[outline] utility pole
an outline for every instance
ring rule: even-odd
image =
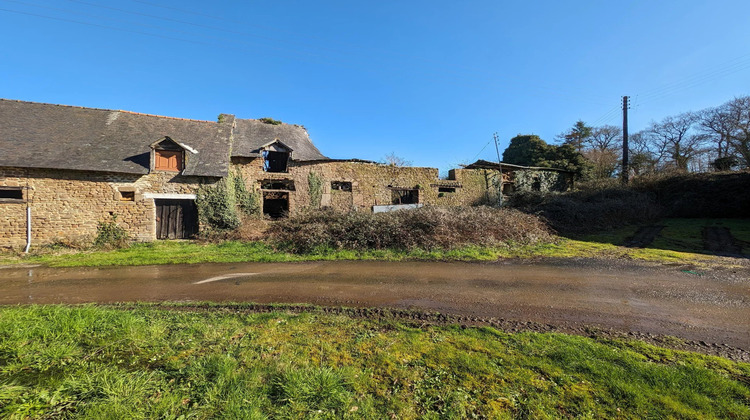
[[[629,100],[628,96],[623,96],[622,99],[623,123],[623,127],[622,131],[623,135],[622,167],[621,173],[622,181],[624,185],[628,184],[629,180],[629,159],[628,130],[628,116],[627,112],[629,108]]]
[[[497,155],[499,172],[499,182],[498,201],[498,205],[501,206],[503,205],[503,175],[501,158],[500,156],[498,142],[498,135],[496,131],[493,135]]]

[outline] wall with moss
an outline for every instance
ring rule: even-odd
[[[294,182],[294,190],[288,190],[290,212],[294,213],[311,206],[310,173],[323,180],[320,206],[345,211],[353,210],[362,211],[371,211],[373,206],[393,204],[393,188],[418,189],[418,203],[436,205],[463,205],[460,182],[439,179],[437,168],[405,167],[398,167],[373,163],[341,161],[315,162],[292,162],[285,173],[263,172],[262,158],[232,158],[233,166],[239,169],[245,179],[249,189],[260,190],[264,180],[281,180]],[[351,182],[351,191],[337,190],[331,188],[333,182]],[[442,188],[455,188],[455,192],[441,194],[438,189]]]
[[[527,191],[558,192],[567,191],[572,185],[572,174],[556,171],[534,170],[517,170],[514,174],[514,186],[516,191]]]

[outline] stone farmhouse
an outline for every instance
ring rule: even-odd
[[[201,121],[121,111],[0,99],[0,246],[17,248],[95,235],[98,223],[112,217],[137,240],[190,238],[200,230],[195,202],[196,192],[201,186],[210,187],[231,173],[241,174],[248,189],[260,193],[264,214],[275,219],[310,207],[309,174],[324,181],[320,206],[345,211],[380,211],[425,205],[462,206],[497,202],[500,192],[508,194],[517,189],[544,190],[567,190],[572,184],[572,174],[566,171],[524,167],[482,161],[450,171],[447,179],[440,179],[437,168],[391,166],[358,159],[331,159],[322,154],[311,141],[305,127],[264,119],[239,119],[224,113],[215,121]]]

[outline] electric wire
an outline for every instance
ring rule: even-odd
[[[750,54],[735,58],[726,63],[722,67],[696,74],[680,81],[671,83],[643,92],[638,93],[644,103],[656,102],[664,99],[681,92],[695,88],[706,83],[738,72],[750,67]]]
[[[491,143],[494,141],[494,137],[493,140],[491,140],[476,154],[472,160],[472,161],[476,161],[476,160],[486,148]]]

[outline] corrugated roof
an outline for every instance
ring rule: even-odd
[[[249,119],[237,119],[233,137],[232,157],[259,157],[262,147],[277,140],[292,149],[291,159],[297,161],[323,160],[327,159],[314,145],[304,127],[282,123],[277,125],[265,123],[259,120]]]
[[[235,117],[225,116],[223,123],[175,118],[124,111],[90,108],[0,99],[0,166],[98,171],[135,174],[149,173],[150,145],[166,136],[198,152],[189,153],[183,175],[220,177],[227,175],[231,140],[231,127]]]

